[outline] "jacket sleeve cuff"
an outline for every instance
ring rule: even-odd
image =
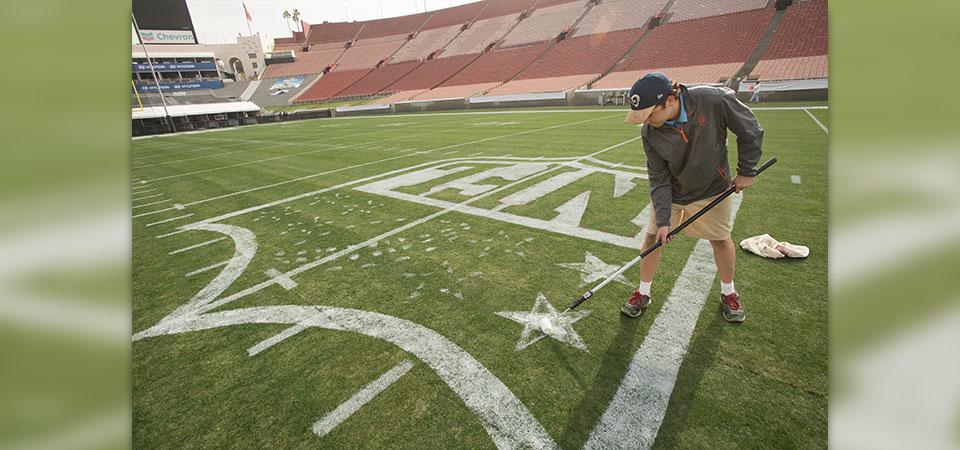
[[[757,171],[754,169],[745,170],[744,168],[738,167],[737,171],[738,175],[748,177],[754,177],[757,175]]]

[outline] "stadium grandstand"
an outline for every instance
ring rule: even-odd
[[[620,96],[644,73],[657,70],[687,84],[709,84],[729,86],[758,101],[757,92],[808,91],[821,98],[827,94],[827,4],[825,0],[733,0],[713,3],[700,0],[484,0],[448,8],[404,16],[364,21],[310,23],[301,20],[301,30],[269,42],[259,36],[238,37],[237,45],[227,46],[181,45],[150,49],[158,80],[153,79],[144,53],[134,44],[133,84],[140,99],[134,98],[134,106],[151,107],[158,101],[157,80],[166,92],[192,91],[171,96],[171,105],[251,102],[265,108],[349,101],[378,105],[462,98],[467,108],[469,98],[564,93],[569,98],[618,92]]]

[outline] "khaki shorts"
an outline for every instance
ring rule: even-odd
[[[715,240],[724,240],[730,238],[732,229],[731,212],[732,199],[728,197],[719,204],[695,221],[682,231],[684,235],[698,239]],[[696,201],[686,205],[671,204],[671,219],[670,230],[674,229],[682,222],[695,214],[720,195]],[[655,235],[658,228],[656,224],[655,212],[651,210],[647,225],[646,232]]]

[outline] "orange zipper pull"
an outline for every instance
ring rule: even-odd
[[[689,143],[689,141],[683,130],[678,128],[678,130],[680,133],[685,143]]]

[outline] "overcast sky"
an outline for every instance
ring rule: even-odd
[[[250,28],[255,33],[259,32],[271,38],[291,36],[286,23],[282,16],[284,10],[300,9],[301,19],[314,24],[326,21],[335,22],[376,19],[383,17],[393,17],[440,9],[473,2],[478,0],[243,0],[253,19]],[[249,34],[241,0],[186,0],[200,43],[233,43],[238,33]]]

